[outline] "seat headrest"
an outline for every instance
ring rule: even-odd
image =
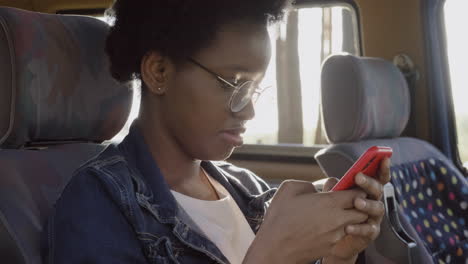
[[[407,83],[403,75],[396,66],[382,59],[374,58],[357,57],[351,55],[343,54],[329,57],[323,64],[321,80],[322,92],[322,112],[325,131],[330,143],[352,142],[369,139],[398,137],[404,129],[408,121],[410,113],[410,101]]]
[[[111,77],[104,49],[106,36],[109,28],[106,23],[92,17],[44,14],[9,8],[0,8],[0,148],[17,148],[31,143],[42,142],[82,141],[99,142],[112,138],[124,125],[130,112],[133,91],[126,86],[120,84]]]

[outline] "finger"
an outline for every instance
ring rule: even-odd
[[[383,162],[381,164],[379,170],[379,174],[378,179],[382,185],[384,185],[389,182],[391,178],[390,175],[390,171],[391,161],[389,158],[385,158]]]
[[[371,177],[365,175],[361,173],[359,173],[356,177],[355,182],[360,188],[368,194],[369,194],[371,198],[379,201],[383,193],[383,185],[377,180]]]
[[[379,218],[383,217],[383,216],[385,212],[384,204],[380,201],[371,200],[367,199],[357,198],[354,202],[354,206],[360,211],[367,214],[372,217],[379,219]]]
[[[366,198],[367,194],[362,190],[358,189],[352,189],[350,190],[340,191],[336,192],[332,192],[322,193],[325,195],[329,195],[331,196],[331,200],[334,203],[329,205],[331,206],[336,207],[343,209],[350,209],[354,208],[354,200],[357,198]]]
[[[344,212],[338,216],[340,217],[339,221],[346,224],[347,225],[356,225],[365,223],[369,220],[369,216],[366,214],[357,210],[353,209],[349,209],[349,210],[342,211]]]
[[[374,240],[380,233],[380,227],[378,224],[374,223],[366,223],[364,224],[360,224],[350,225],[346,226],[345,230],[346,234],[350,235],[359,236],[366,238],[370,240]]]
[[[323,192],[327,192],[331,190],[337,183],[339,180],[337,178],[331,177],[333,178],[328,178],[323,187]]]
[[[281,193],[282,195],[293,196],[294,196],[307,193],[316,193],[318,192],[312,183],[307,181],[287,180],[282,182],[282,183],[278,189],[276,194]]]

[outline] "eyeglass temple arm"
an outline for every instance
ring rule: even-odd
[[[188,60],[201,68],[207,72],[211,74],[219,80],[233,88],[236,88],[236,86],[231,83],[220,76],[214,72],[207,68],[201,64],[199,63],[195,60],[189,57]]]

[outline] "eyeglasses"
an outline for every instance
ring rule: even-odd
[[[266,88],[259,88],[255,82],[251,80],[246,81],[240,84],[236,84],[228,81],[209,69],[198,62],[192,58],[188,58],[189,61],[201,68],[215,77],[223,85],[234,89],[229,101],[230,110],[234,113],[240,112],[243,109],[251,102],[254,104],[258,99],[262,92],[266,90]]]

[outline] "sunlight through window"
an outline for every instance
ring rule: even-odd
[[[352,10],[346,7],[339,6],[330,8],[327,12],[331,15],[329,23],[332,28],[326,28],[323,23],[324,15],[323,17],[324,8],[320,7],[308,8],[302,8],[298,10],[298,47],[302,109],[303,145],[312,146],[316,144],[316,133],[319,126],[320,78],[322,60],[329,55],[336,53],[341,53],[344,51],[343,44],[343,23],[351,23],[355,21],[343,21],[343,12],[352,12]],[[286,26],[283,24],[270,29],[271,40],[273,45],[272,50],[272,58],[264,81],[265,85],[275,85],[264,94],[256,105],[256,118],[248,123],[248,128],[245,138],[245,143],[250,144],[264,144],[271,145],[278,144],[278,103],[276,81],[276,56],[279,51],[275,49],[278,38],[287,43],[289,41],[285,37]],[[324,34],[324,30],[331,30],[328,39]],[[352,42],[356,42],[354,31],[353,37]],[[353,26],[351,30],[356,30]]]
[[[458,138],[458,145],[461,161],[465,163],[465,166],[468,166],[468,104],[465,102],[468,97],[468,76],[466,70],[468,59],[468,54],[467,50],[468,44],[468,39],[464,33],[468,24],[468,17],[465,13],[468,8],[468,1],[464,0],[447,0],[444,10],[447,36],[447,44],[449,63],[452,92],[456,118],[456,123]]]

